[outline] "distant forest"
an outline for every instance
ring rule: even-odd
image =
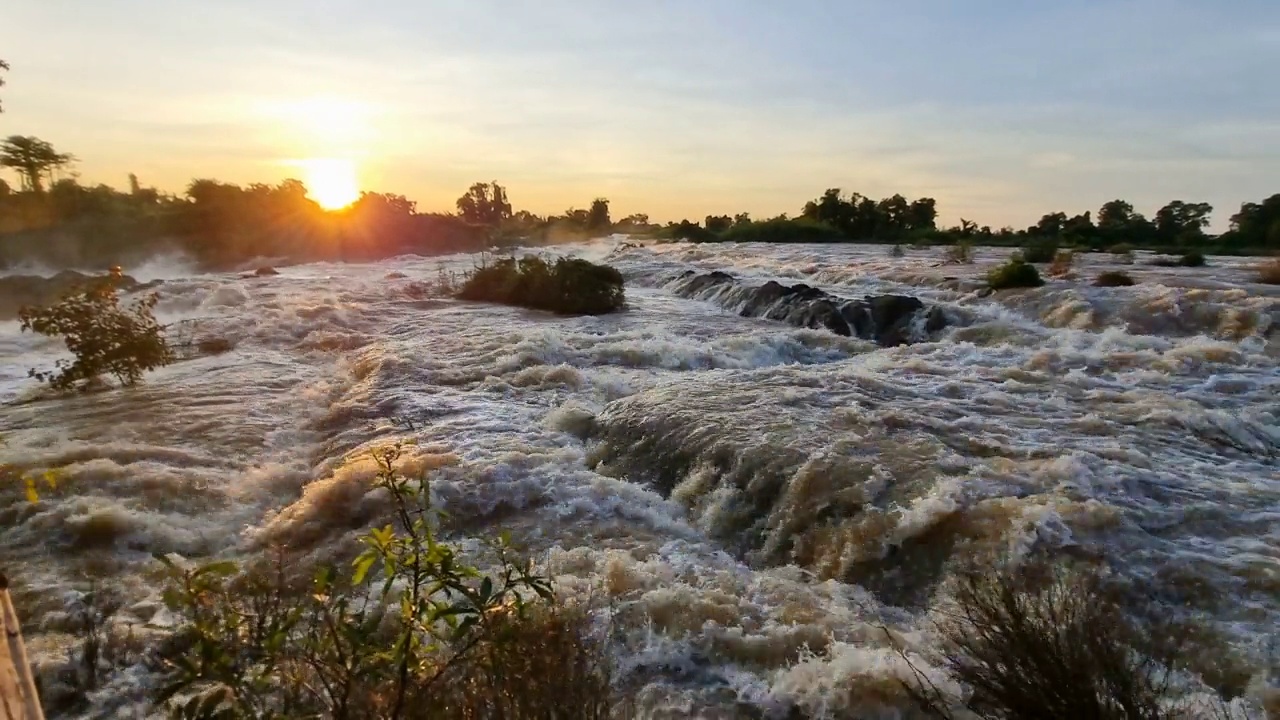
[[[1072,216],[1060,211],[1046,214],[1034,225],[1023,229],[1006,227],[996,230],[963,218],[957,226],[946,228],[937,227],[937,201],[929,197],[909,201],[900,194],[879,201],[856,193],[845,196],[840,189],[828,189],[819,197],[805,204],[796,219],[784,216],[756,222],[746,214],[709,216],[700,224],[686,220],[664,229],[666,235],[696,242],[863,242],[937,244],[965,243],[1016,246],[1045,241],[1068,248],[1100,250],[1121,245],[1170,251],[1191,251],[1220,254],[1268,254],[1280,251],[1280,194],[1275,194],[1260,203],[1246,202],[1230,219],[1230,230],[1217,236],[1206,232],[1213,209],[1208,203],[1176,201],[1166,204],[1150,219],[1135,211],[1133,205],[1123,200],[1108,201],[1094,214],[1088,211]]]
[[[0,142],[0,165],[16,171],[21,183],[17,189],[0,179],[0,266],[33,260],[60,266],[90,266],[133,262],[160,251],[183,251],[210,268],[232,268],[260,258],[298,262],[322,260],[363,261],[410,253],[423,255],[575,241],[617,233],[696,242],[862,242],[1018,245],[1047,240],[1066,247],[1101,249],[1116,246],[1231,254],[1262,254],[1280,251],[1280,193],[1258,203],[1244,203],[1231,220],[1230,230],[1218,236],[1206,232],[1212,208],[1208,203],[1173,201],[1147,219],[1122,199],[1106,203],[1095,214],[1047,213],[1032,227],[992,229],[964,219],[954,228],[937,227],[937,203],[932,197],[909,200],[900,195],[880,200],[830,189],[803,206],[798,216],[754,220],[747,214],[708,216],[700,223],[685,220],[660,226],[641,213],[613,221],[607,198],[595,198],[585,209],[571,208],[561,215],[541,216],[513,208],[505,188],[496,182],[476,183],[457,199],[455,213],[422,213],[405,196],[365,191],[351,206],[337,210],[323,210],[299,180],[241,186],[208,179],[193,180],[180,197],[145,186],[131,174],[128,189],[82,185],[66,171],[76,158],[33,136],[11,136]]]

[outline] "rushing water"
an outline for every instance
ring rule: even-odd
[[[0,542],[7,572],[18,579],[35,655],[59,653],[58,617],[66,591],[103,574],[126,592],[135,622],[159,622],[151,553],[232,557],[277,541],[322,557],[340,552],[376,514],[364,450],[394,439],[411,439],[459,538],[476,537],[504,526],[555,574],[561,593],[604,594],[633,618],[623,667],[644,685],[641,705],[654,715],[782,713],[795,706],[815,716],[894,717],[904,668],[880,629],[891,624],[919,651],[946,559],[984,549],[1016,554],[1044,547],[1106,558],[1121,572],[1156,589],[1170,608],[1196,615],[1228,637],[1235,660],[1255,673],[1248,692],[1256,700],[1267,693],[1280,605],[1280,299],[1274,289],[1250,283],[1250,260],[1216,258],[1204,269],[1125,267],[1141,284],[1130,288],[1094,288],[1087,282],[1113,258],[1087,255],[1073,279],[983,298],[976,278],[1005,252],[982,252],[976,266],[943,266],[937,251],[915,250],[896,260],[882,247],[669,245],[616,251],[612,240],[573,249],[590,259],[607,259],[627,275],[629,312],[598,318],[566,318],[405,293],[408,284],[469,267],[472,257],[402,258],[366,265],[305,265],[262,280],[149,268],[147,277],[164,277],[157,314],[236,344],[230,353],[184,361],[151,374],[136,388],[47,400],[25,375],[27,367],[51,364],[61,344],[0,323],[0,424],[5,460],[27,468],[59,468],[63,482],[34,506],[21,501],[19,488],[0,488]],[[738,315],[713,303],[677,298],[669,283],[688,269],[726,271],[751,282],[805,282],[844,297],[896,291],[942,307],[953,324],[933,341],[894,348]]]

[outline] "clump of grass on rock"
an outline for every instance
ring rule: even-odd
[[[1098,287],[1125,287],[1132,286],[1136,283],[1129,274],[1119,271],[1107,271],[1098,275],[1093,284]]]
[[[947,264],[971,264],[974,262],[973,253],[973,247],[971,243],[962,240],[953,245],[949,246],[944,252],[944,262]]]
[[[1071,275],[1075,258],[1075,251],[1067,250],[1059,250],[1055,256],[1048,272],[1050,276],[1058,278],[1065,278]]]
[[[458,294],[460,299],[493,302],[543,310],[568,315],[599,315],[621,310],[625,305],[624,282],[621,273],[611,266],[595,264],[582,259],[561,257],[551,262],[535,256],[527,256],[521,259],[507,258],[475,269],[466,280]]]
[[[930,660],[967,689],[965,697],[955,697],[935,686],[902,649],[898,650],[915,675],[902,686],[928,716],[942,718],[975,717],[996,720],[1038,720],[1048,718],[1094,718],[1100,720],[1169,720],[1193,717],[1188,711],[1205,701],[1174,682],[1179,670],[1194,667],[1194,628],[1156,620],[1153,607],[1136,606],[1096,568],[1053,566],[1041,560],[1024,565],[974,566],[960,570],[951,586],[949,605],[934,626],[938,642]],[[1215,717],[1227,719],[1234,715],[1222,701],[1210,702]]]
[[[988,274],[987,278],[990,289],[999,290],[1015,288],[1033,288],[1045,285],[1039,273],[1033,265],[1022,258],[1015,256],[1003,265],[992,269]]]
[[[1258,270],[1258,282],[1266,284],[1280,285],[1280,257],[1276,257],[1259,265]]]
[[[1156,258],[1149,262],[1150,266],[1163,267],[1204,267],[1207,263],[1205,256],[1200,251],[1191,251],[1179,257],[1162,257]]]
[[[1037,238],[1024,245],[1021,252],[1024,260],[1029,263],[1049,263],[1054,261],[1058,253],[1058,246],[1055,240],[1044,238]]]
[[[1204,267],[1207,263],[1205,256],[1200,251],[1189,251],[1182,256],[1179,261],[1181,266],[1186,267]]]

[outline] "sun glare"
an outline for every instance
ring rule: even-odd
[[[330,210],[343,208],[355,202],[359,197],[360,192],[355,165],[352,161],[338,158],[315,158],[298,162],[305,175],[304,182],[311,197],[323,207]]]

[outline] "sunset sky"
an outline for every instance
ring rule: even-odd
[[[1080,212],[1122,196],[1148,214],[1171,198],[1212,202],[1218,229],[1242,202],[1280,192],[1280,5],[1276,0],[872,0],[866,1],[614,0],[369,0],[359,3],[316,0],[9,0],[0,12],[0,57],[10,62],[0,134],[35,134],[78,156],[82,181],[125,186],[128,171],[165,190],[178,191],[195,175],[237,182],[274,182],[320,166],[356,167],[360,188],[405,193],[424,210],[447,210],[472,181],[496,179],[507,186],[515,206],[546,214],[608,196],[617,216],[644,210],[659,221],[747,210],[758,216],[797,211],[804,201],[833,186],[870,195],[936,196],[945,223],[965,216],[984,224],[1026,226],[1048,210]]]

